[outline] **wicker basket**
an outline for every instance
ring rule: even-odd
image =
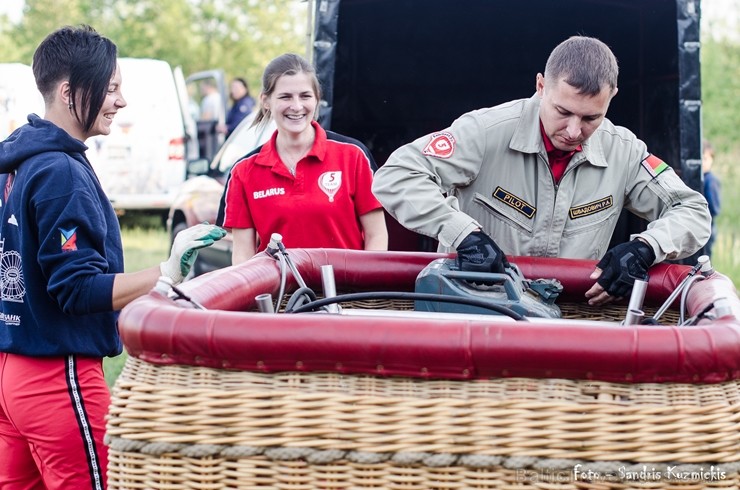
[[[255,369],[217,369],[198,357],[192,363],[172,362],[172,353],[157,362],[124,334],[134,349],[114,387],[107,436],[110,452],[108,483],[110,489],[415,489],[677,489],[740,488],[740,382],[734,379],[713,383],[618,382],[550,377],[479,377],[468,379],[446,379],[312,371],[297,363],[295,371],[269,372],[257,363]],[[565,319],[612,321],[624,317],[624,307],[595,308],[569,303],[560,305]],[[346,308],[410,309],[411,304],[368,302],[342,305]],[[132,322],[124,316],[121,329],[126,332]]]
[[[740,390],[737,382],[713,385],[620,384],[556,379],[542,380],[522,378],[467,381],[437,381],[314,373],[284,373],[277,375],[187,366],[158,366],[129,357],[114,392],[108,436],[110,446],[109,489],[313,489],[320,488],[353,489],[634,488],[736,488],[740,482]],[[640,482],[629,483],[630,473]]]

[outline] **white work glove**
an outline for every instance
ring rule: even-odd
[[[167,261],[160,263],[160,269],[161,275],[170,278],[175,285],[181,283],[186,275],[187,276],[197,257],[198,250],[211,245],[222,238],[226,235],[226,231],[218,226],[205,223],[196,225],[181,231],[174,238],[170,256]]]

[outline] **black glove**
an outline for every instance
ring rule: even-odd
[[[647,270],[653,263],[655,259],[655,254],[650,246],[637,239],[629,242],[620,244],[609,250],[596,266],[603,271],[597,281],[609,295],[617,297],[625,297],[629,295],[636,279],[647,280]]]
[[[481,231],[475,231],[466,236],[457,248],[457,266],[462,271],[505,273],[505,267],[510,265],[509,264],[503,252],[497,244],[485,233]]]

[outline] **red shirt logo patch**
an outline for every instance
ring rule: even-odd
[[[424,155],[433,156],[439,158],[449,158],[453,154],[455,146],[455,139],[453,135],[448,132],[433,133],[431,139],[422,152]]]
[[[319,188],[328,196],[330,202],[334,202],[334,197],[341,186],[342,182],[342,171],[331,171],[322,173],[319,178],[318,181]]]

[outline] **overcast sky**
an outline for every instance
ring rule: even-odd
[[[21,15],[23,4],[24,6],[24,0],[0,0],[0,13],[10,15],[11,20],[15,21],[19,19]]]

